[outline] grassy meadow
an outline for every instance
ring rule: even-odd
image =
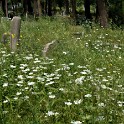
[[[0,43],[0,124],[124,124],[124,31],[118,28],[113,30],[110,28],[104,29],[93,23],[91,27],[87,22],[76,26],[70,23],[67,19],[61,18],[43,18],[36,21],[30,20],[26,21],[22,21],[20,36],[20,43],[16,52],[12,52],[9,48],[10,43],[9,38],[7,44]],[[0,39],[3,33],[9,32],[10,26],[10,21],[1,21],[0,26]],[[44,58],[42,52],[45,45],[54,40],[56,40],[55,44],[49,50],[46,58]]]

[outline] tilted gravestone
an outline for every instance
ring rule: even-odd
[[[48,58],[48,53],[49,53],[52,48],[53,50],[53,46],[54,48],[56,44],[60,42],[56,40],[54,40],[50,42],[45,45],[42,51],[43,56],[44,58]]]
[[[10,47],[12,51],[15,51],[17,49],[17,45],[19,42],[20,34],[21,22],[21,18],[16,16],[14,17],[13,18],[11,22],[11,32],[10,30],[11,36],[11,40]]]

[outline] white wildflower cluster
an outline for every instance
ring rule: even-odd
[[[65,64],[60,64],[63,66],[61,70],[70,70],[70,69],[69,65]]]
[[[15,69],[17,67],[14,65],[10,65],[10,68]]]
[[[49,92],[49,94],[48,92],[49,98],[54,99],[56,96],[51,93],[53,92]]]
[[[89,98],[93,96],[91,94],[87,94],[83,96],[87,98]]]
[[[65,105],[69,106],[72,105],[72,102],[68,101],[69,102],[65,102]]]
[[[82,124],[82,122],[80,121],[71,121],[71,124]]]
[[[33,59],[33,55],[31,54],[30,54],[27,56],[23,58],[27,60],[32,60]]]
[[[103,103],[99,103],[98,106],[101,107],[105,107],[105,104]]]
[[[74,100],[74,104],[79,105],[77,104],[81,104],[82,100],[80,99],[76,100]]]
[[[63,102],[65,103],[65,105],[69,106],[74,104],[77,105],[81,104],[82,102],[82,100],[81,99],[77,99],[72,102],[69,100],[67,102]]]
[[[85,78],[85,76],[81,76],[80,78],[75,79],[75,83],[78,84],[82,84]]]
[[[8,83],[4,83],[3,86],[3,87],[7,87],[8,85]]]
[[[65,91],[65,89],[63,88],[59,88],[60,91]]]
[[[124,101],[118,101],[117,103],[119,107],[123,107],[124,105]]]
[[[22,92],[17,92],[16,95],[18,96],[22,94]]]
[[[3,103],[8,103],[9,101],[8,100],[4,100]]]
[[[102,121],[105,120],[105,117],[103,116],[99,116],[95,119],[98,121]]]
[[[35,82],[28,82],[28,85],[31,86],[35,84]]]
[[[18,79],[23,80],[23,78],[24,80],[23,75],[18,75]]]
[[[55,116],[59,114],[58,112],[49,111],[45,114],[48,116]]]
[[[53,81],[49,81],[51,82],[48,82],[44,85],[46,86],[56,83]]]
[[[34,63],[34,64],[42,62],[37,58],[35,58]]]

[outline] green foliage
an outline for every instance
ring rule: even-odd
[[[0,19],[4,14],[2,10],[0,6]]]
[[[124,14],[123,7],[124,9],[123,5],[123,1],[121,0],[117,0],[113,1],[110,1],[109,5],[110,3],[109,11],[109,15],[111,19],[112,17],[113,23],[114,23],[118,25],[119,26],[122,24],[124,24]]]
[[[67,19],[59,18],[43,18],[36,21],[22,21],[20,45],[15,53],[10,51],[4,44],[0,43],[0,68],[1,72],[0,77],[0,112],[0,123],[3,124],[70,124],[106,124],[110,123],[115,124],[123,124],[124,122],[123,118],[124,114],[123,106],[124,100],[123,94],[124,90],[123,86],[124,76],[124,32],[119,29],[111,30],[113,29],[103,29],[98,27],[98,25],[92,24],[92,30],[88,23],[81,26],[70,25]],[[53,47],[48,53],[48,58],[43,58],[42,53],[45,44],[53,40],[57,40],[58,44]],[[0,23],[0,35],[4,32],[3,24]]]

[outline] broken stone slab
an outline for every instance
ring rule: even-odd
[[[83,37],[84,36],[84,32],[74,32],[72,35],[77,38]]]
[[[53,49],[53,48],[56,44],[57,43],[60,41],[54,40],[50,42],[45,45],[42,51],[42,53],[44,58],[48,58],[48,54],[51,49]]]

